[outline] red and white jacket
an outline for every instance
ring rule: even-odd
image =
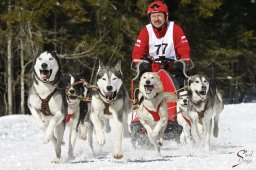
[[[171,57],[175,60],[190,58],[190,47],[187,39],[181,27],[175,23],[170,21],[161,29],[160,30],[152,26],[152,24],[149,24],[142,29],[135,44],[134,49],[132,54],[132,58],[135,62],[136,60],[137,59],[143,59],[150,56],[151,57],[156,58],[159,56]]]

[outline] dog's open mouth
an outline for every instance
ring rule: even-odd
[[[145,90],[146,94],[150,94],[153,90],[154,89],[154,85],[144,85]]]
[[[117,94],[117,91],[113,91],[115,92],[104,92],[105,96],[108,101],[113,101],[115,98]]]
[[[202,98],[204,98],[206,95],[206,91],[204,90],[200,91],[195,91],[197,95],[201,97]]]
[[[67,102],[70,104],[75,103],[77,101],[78,97],[73,95],[68,95],[67,98]]]
[[[39,70],[40,72],[40,79],[44,82],[48,82],[50,77],[52,73],[52,69],[48,70]]]

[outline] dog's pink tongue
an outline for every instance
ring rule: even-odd
[[[42,80],[46,80],[47,78],[47,76],[43,74],[40,75],[40,76]]]

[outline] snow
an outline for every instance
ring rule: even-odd
[[[170,141],[165,141],[161,152],[162,156],[157,156],[155,151],[142,149],[134,149],[131,144],[130,139],[123,139],[123,153],[124,157],[120,160],[116,160],[112,158],[114,133],[106,134],[106,143],[101,150],[99,146],[94,141],[95,156],[89,159],[87,156],[87,141],[78,139],[74,151],[76,158],[73,160],[67,160],[68,140],[69,128],[66,128],[64,139],[66,144],[62,146],[62,155],[61,164],[53,164],[49,162],[54,158],[54,152],[52,144],[43,144],[43,134],[37,126],[32,116],[26,115],[16,115],[0,117],[0,170],[65,170],[74,169],[78,170],[82,169],[113,170],[117,169],[128,170],[142,169],[145,170],[165,170],[169,169],[184,170],[222,170],[235,169],[256,170],[256,103],[246,103],[234,105],[226,105],[220,117],[220,132],[218,138],[212,138],[211,144],[212,148],[211,152],[208,154],[204,152],[202,146],[198,147],[179,145]],[[233,168],[232,165],[240,164]]]

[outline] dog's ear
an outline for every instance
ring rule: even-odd
[[[187,86],[188,96],[191,96],[192,94],[192,92],[190,86],[191,85],[193,76],[190,76],[187,82]]]
[[[121,69],[121,61],[119,59],[118,61],[114,67],[117,71],[122,72]]]
[[[105,68],[105,67],[102,61],[99,59],[99,65],[97,73],[97,76],[100,71],[101,70]]]

